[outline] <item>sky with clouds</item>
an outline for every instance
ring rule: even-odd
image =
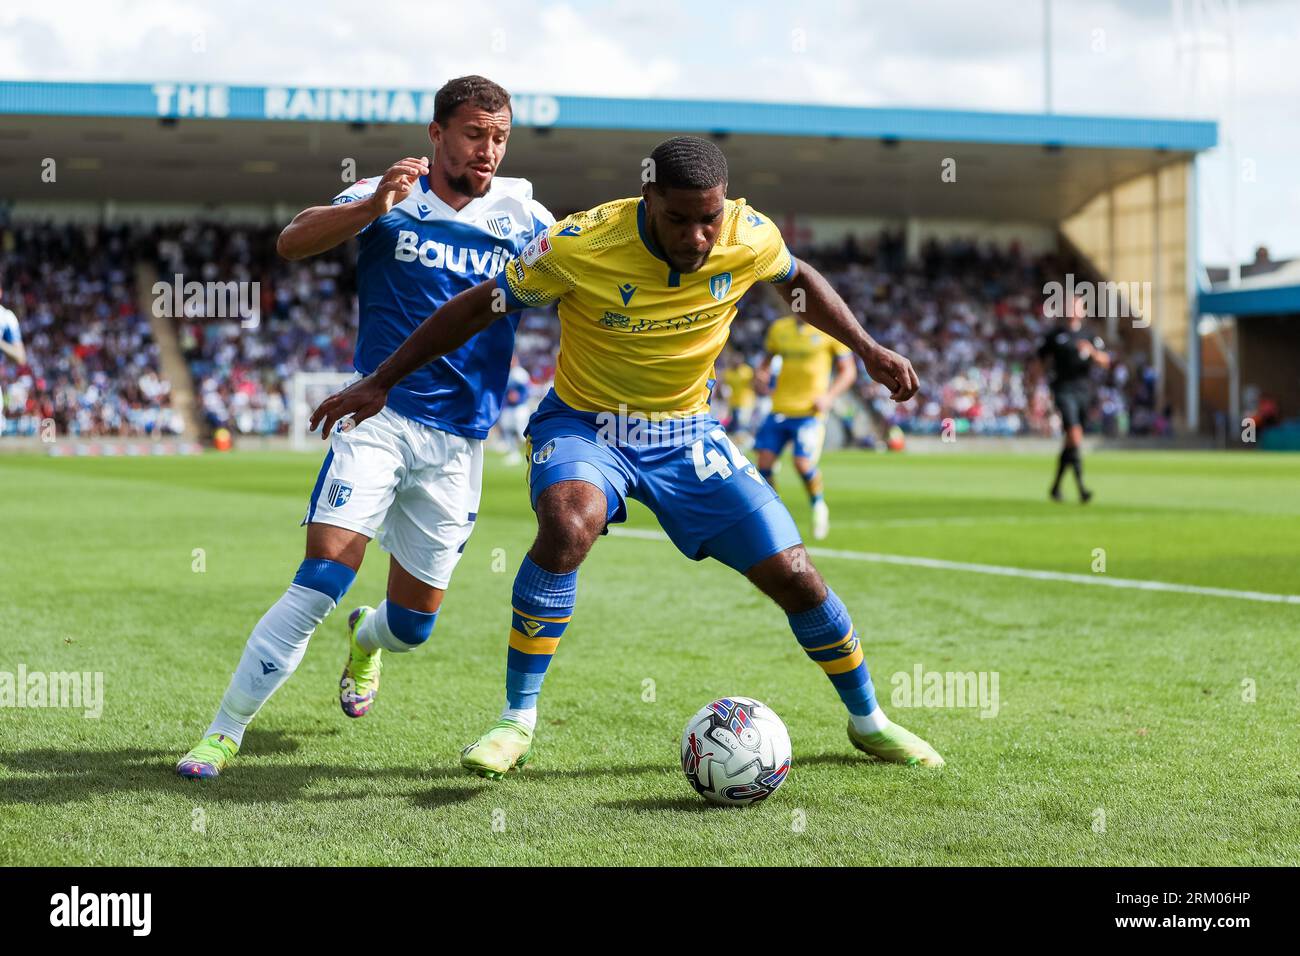
[[[517,92],[1039,111],[1044,108],[1043,0],[809,0],[801,5],[767,0],[727,3],[704,0],[545,0],[465,3],[319,0],[96,0],[6,0],[0,7],[0,80],[167,81],[429,88],[462,73],[485,73]],[[1239,0],[1235,36],[1235,117],[1227,45],[1231,0],[1052,0],[1053,107],[1057,112],[1216,119],[1224,145],[1202,159],[1202,255],[1210,262],[1227,261],[1230,229],[1227,139],[1235,141],[1238,213],[1237,252],[1244,257],[1266,244],[1276,259],[1300,253],[1300,0]]]

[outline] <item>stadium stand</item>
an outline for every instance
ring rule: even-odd
[[[131,291],[136,264],[146,262],[158,277],[259,283],[260,313],[254,328],[233,317],[206,317],[201,307],[175,318],[177,339],[191,376],[205,428],[227,427],[239,434],[284,435],[290,422],[288,382],[297,371],[350,371],[356,316],[354,244],[298,263],[285,261],[274,252],[278,228],[198,222],[144,226],[84,227],[24,226],[6,231],[3,264],[10,307],[19,313],[31,353],[28,372],[3,365],[7,431],[30,435],[47,416],[77,435],[180,433],[167,382],[160,376],[156,346]],[[862,376],[856,391],[880,429],[896,424],[908,433],[938,433],[949,418],[958,432],[991,435],[1051,434],[1051,396],[1031,360],[1048,324],[1042,313],[1043,283],[1079,267],[1051,256],[1028,256],[1017,247],[961,240],[925,243],[916,261],[906,261],[900,235],[885,230],[874,237],[795,251],[821,269],[880,341],[912,358],[924,386],[918,400],[896,408],[882,389]],[[1097,381],[1089,429],[1110,435],[1159,434],[1168,426],[1154,410],[1153,371],[1140,354],[1121,359]],[[518,358],[539,388],[552,378],[559,324],[552,310],[530,310],[519,323]],[[732,344],[752,360],[761,352],[767,325],[781,314],[775,297],[751,293],[733,329]]]
[[[158,351],[147,316],[140,313],[135,290],[135,234],[128,226],[29,224],[0,226],[0,277],[6,306],[18,316],[27,352],[26,363],[0,362],[0,391],[3,395],[3,434],[37,435],[44,422],[52,420],[59,433],[81,437],[178,435],[183,427],[170,402],[171,385],[160,373]]]
[[[1052,408],[1047,383],[1031,359],[1051,322],[1043,314],[1043,285],[1081,267],[1050,256],[1027,256],[1014,244],[1006,248],[964,240],[925,243],[918,261],[907,262],[899,235],[886,231],[861,243],[850,238],[835,248],[795,250],[800,256],[820,268],[877,339],[911,359],[923,386],[918,398],[900,407],[889,401],[887,390],[860,374],[857,391],[879,423],[919,434],[939,433],[949,419],[957,432],[990,435],[1053,434]],[[1155,412],[1154,370],[1141,354],[1124,356],[1117,341],[1106,343],[1118,359],[1108,373],[1096,368],[1095,400],[1089,415],[1090,430],[1113,436],[1166,434],[1169,422]],[[733,344],[750,357],[762,352],[764,329],[778,314],[775,299],[751,296],[733,334]]]
[[[199,310],[176,318],[180,347],[192,374],[203,423],[209,428],[226,427],[243,434],[285,434],[290,417],[287,392],[289,378],[296,372],[350,370],[356,323],[355,246],[350,244],[300,263],[283,260],[274,251],[279,228],[230,226],[199,222],[155,227],[146,240],[162,282],[177,274],[202,281],[258,282],[261,302],[256,327],[249,327],[238,317],[208,317]]]

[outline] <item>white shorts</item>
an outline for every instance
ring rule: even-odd
[[[349,431],[335,431],[315,484],[303,524],[320,523],[349,529],[373,538],[413,576],[434,588],[445,589],[472,531],[481,498],[483,441],[462,437],[417,422],[386,408]]]

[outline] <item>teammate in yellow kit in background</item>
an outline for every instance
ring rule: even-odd
[[[742,433],[749,435],[753,433],[757,399],[755,388],[756,372],[741,353],[728,347],[724,352],[721,375],[721,398],[726,402],[729,412],[728,431],[734,435]]]
[[[756,375],[758,390],[768,390],[774,356],[782,359],[772,399],[772,410],[757,433],[754,448],[758,454],[758,468],[763,477],[773,484],[773,468],[787,444],[793,442],[794,464],[806,488],[812,508],[813,538],[820,540],[827,536],[829,529],[829,509],[824,500],[822,476],[817,467],[825,435],[825,416],[837,398],[853,384],[857,373],[852,350],[793,314],[775,321],[768,331],[765,347],[767,351]]]

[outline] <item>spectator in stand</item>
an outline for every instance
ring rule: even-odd
[[[205,424],[247,434],[286,434],[291,420],[289,381],[298,371],[350,371],[356,316],[352,243],[307,261],[288,262],[275,255],[276,227],[193,222],[153,226],[24,225],[0,228],[0,279],[9,287],[6,300],[22,322],[28,363],[0,362],[6,431],[35,435],[43,419],[54,418],[62,434],[150,434],[181,429],[170,403],[170,385],[163,378],[147,318],[136,313],[133,268],[141,258],[152,258],[162,279],[259,282],[261,305],[258,327],[246,327],[236,318],[206,317],[200,307],[174,319]],[[925,242],[916,262],[908,262],[903,232],[886,230],[873,237],[848,237],[828,247],[793,250],[819,268],[882,344],[909,356],[921,379],[922,391],[904,406],[893,406],[880,387],[861,375],[855,392],[882,430],[895,424],[912,433],[939,433],[947,419],[961,432],[995,435],[1052,434],[1056,420],[1047,383],[1026,368],[1049,323],[1043,318],[1043,285],[1071,270],[1054,255],[1031,256],[1014,243],[1004,247],[961,239]],[[1110,371],[1095,369],[1094,400],[1086,411],[1085,426],[1110,435],[1166,433],[1169,421],[1155,412],[1155,372],[1143,355],[1117,356]],[[525,311],[516,336],[516,358],[539,388],[553,377],[559,330],[554,308]],[[728,343],[740,356],[761,353],[768,326],[783,313],[775,298],[755,293],[743,300]]]
[[[170,384],[161,376],[157,349],[147,317],[139,315],[135,302],[132,230],[127,226],[23,224],[0,229],[0,277],[9,303],[22,325],[26,347],[25,362],[0,362],[0,392],[4,392],[3,434],[38,435],[45,421],[53,422],[57,434],[84,438],[111,435],[145,436],[181,431],[181,422],[170,406]]]

